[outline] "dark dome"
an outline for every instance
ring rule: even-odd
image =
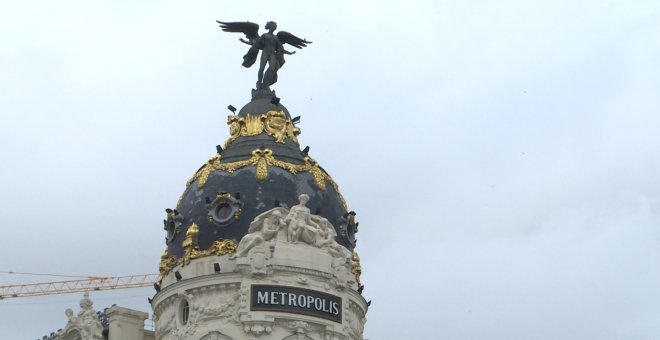
[[[300,131],[293,123],[287,110],[269,96],[253,96],[253,100],[242,108],[238,115],[228,117],[230,137],[225,144],[224,150],[204,164],[190,180],[177,205],[179,228],[169,227],[166,221],[168,252],[170,256],[182,257],[183,253],[182,243],[189,227],[194,223],[199,227],[198,242],[200,250],[206,250],[217,240],[231,240],[238,243],[247,232],[249,225],[257,215],[278,206],[290,207],[298,203],[298,195],[307,194],[310,198],[307,205],[313,214],[321,215],[333,224],[337,232],[336,241],[353,251],[355,226],[335,182],[316,162],[301,151],[297,141]]]
[[[272,97],[262,97],[264,96],[255,98],[250,102],[243,107],[239,112],[239,116],[245,116],[249,114],[253,115],[265,113],[272,110],[280,110],[284,111],[287,117],[290,117],[288,110],[284,106],[280,104],[276,104],[272,103]]]

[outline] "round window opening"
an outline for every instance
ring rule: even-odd
[[[181,305],[180,313],[181,317],[181,321],[184,326],[187,322],[188,322],[190,310],[188,301],[184,300]]]
[[[214,216],[215,214],[215,220],[218,222],[226,222],[231,220],[234,216],[234,207],[228,203],[220,203],[215,209]]]

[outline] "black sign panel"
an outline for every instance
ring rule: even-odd
[[[340,323],[342,322],[342,301],[341,297],[336,296],[317,291],[292,287],[265,285],[251,285],[251,310],[256,311],[272,311],[294,313],[320,317]]]

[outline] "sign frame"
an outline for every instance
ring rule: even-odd
[[[327,319],[338,323],[342,323],[342,315],[343,301],[342,297],[314,290],[288,286],[252,284],[250,290],[250,311],[268,311],[299,314]],[[311,309],[308,305],[314,304]]]

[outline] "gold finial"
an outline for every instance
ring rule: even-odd
[[[186,236],[182,243],[184,250],[184,261],[183,265],[187,265],[190,260],[200,256],[200,250],[198,244],[198,240],[199,228],[194,222],[188,229],[186,233]]]

